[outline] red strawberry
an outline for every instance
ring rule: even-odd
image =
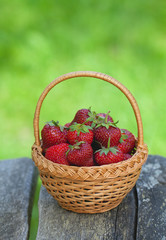
[[[116,128],[116,123],[108,121],[108,114],[107,112],[106,117],[95,126],[94,131],[94,139],[95,141],[100,143],[103,146],[107,147],[108,143],[108,139],[110,138],[110,146],[116,146],[119,142],[121,136],[121,132],[119,128],[117,126]]]
[[[133,134],[129,131],[125,129],[121,129],[121,135],[120,142],[117,147],[118,147],[118,149],[122,151],[124,153],[130,153],[134,147],[135,145],[135,138]]]
[[[86,166],[88,165],[92,166],[93,152],[93,150],[90,144],[86,142],[81,141],[81,142],[76,143],[75,145],[70,146],[69,145],[70,149],[67,154],[67,159],[71,165],[82,166]]]
[[[107,117],[107,121],[114,122],[112,117],[109,115],[104,113],[100,113],[96,115],[104,119]]]
[[[84,123],[89,116],[88,113],[89,115],[90,111],[89,109],[80,109],[80,111],[79,109],[75,115],[74,119],[73,119],[72,123],[77,122],[75,123],[80,123],[80,124]]]
[[[114,147],[110,148],[110,149],[108,153],[106,153],[102,150],[99,150],[99,151],[95,153],[95,161],[96,161],[98,165],[103,165],[107,164],[116,163],[122,161],[124,157],[123,155],[124,155],[123,153],[117,150]]]
[[[86,160],[86,163],[85,161],[83,166],[94,166],[95,165],[94,162],[93,158],[89,158],[91,159]]]
[[[72,123],[66,123],[64,126],[67,128],[69,128],[71,124]]]
[[[95,141],[99,142],[103,146],[107,147],[109,136],[111,140],[110,141],[110,146],[116,146],[119,142],[121,136],[121,132],[119,128],[114,126],[107,126],[109,127],[103,126],[99,126],[101,127],[97,127],[94,131],[94,137]]]
[[[72,125],[69,128],[69,130],[67,136],[68,142],[71,144],[75,144],[77,142],[84,141],[89,143],[90,144],[92,143],[93,139],[93,130],[92,132],[91,127],[83,124],[78,124],[76,123]]]
[[[54,162],[55,163],[63,164],[68,165],[69,165],[69,161],[68,163],[66,153],[69,149],[69,144],[65,143],[63,143],[49,147],[46,151],[45,158],[46,158]]]
[[[91,111],[90,107],[89,109],[82,109],[78,110],[72,122],[71,121],[72,125],[74,122],[82,124],[83,122],[86,126],[87,125],[91,126],[93,122],[96,118],[96,112],[92,111]]]
[[[124,158],[124,154],[115,147],[110,147],[110,139],[109,137],[108,144],[107,148],[103,147],[101,147],[103,148],[97,151],[96,152],[94,156],[95,160],[98,165],[103,165],[107,164],[116,163],[122,161]]]
[[[127,153],[124,153],[124,157],[123,160],[126,160],[132,157],[133,156]]]
[[[59,125],[58,126],[58,122],[52,121],[50,122],[44,126],[41,132],[42,139],[43,145],[43,151],[44,151],[51,146],[58,144],[67,142],[67,129]]]

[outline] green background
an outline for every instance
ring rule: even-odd
[[[31,157],[31,147],[34,141],[33,130],[33,117],[38,98],[47,85],[57,77],[68,72],[87,70],[106,73],[123,83],[132,93],[136,99],[140,108],[144,129],[144,139],[148,146],[150,154],[166,155],[165,144],[165,137],[166,133],[165,122],[166,117],[165,104],[166,78],[166,4],[165,0],[112,1],[108,0],[100,1],[93,0],[87,1],[62,0],[56,1],[38,1],[0,0],[0,88],[1,92],[0,99],[0,126],[1,140],[0,159],[8,159],[26,156]],[[90,107],[97,112],[110,112],[114,120],[119,120],[119,127],[126,128],[137,135],[137,128],[135,118],[129,102],[121,92],[110,84],[97,79],[85,78],[78,78],[69,80],[58,85],[51,91],[44,101],[41,112],[40,125],[40,130],[45,122],[54,119],[64,124],[72,120],[76,111],[80,108],[86,108]],[[38,221],[37,205],[40,183],[39,179],[32,216],[30,239],[35,239]]]

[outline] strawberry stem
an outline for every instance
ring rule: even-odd
[[[111,111],[108,111],[105,118],[105,123],[109,122],[108,121],[108,116],[110,112]]]
[[[107,148],[110,148],[110,136],[108,140]]]

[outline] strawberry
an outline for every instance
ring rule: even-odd
[[[69,149],[70,148],[67,154],[67,159],[71,165],[82,166],[92,166],[93,154],[93,150],[90,144],[86,142],[80,141],[82,142],[78,142],[74,145],[69,145]]]
[[[103,146],[107,147],[109,136],[110,138],[110,146],[116,146],[119,142],[121,136],[121,132],[119,128],[117,127],[116,126],[117,123],[112,122],[108,120],[108,116],[109,112],[105,115],[105,118],[100,121],[99,122],[95,127],[94,130],[94,139],[95,141],[100,143]]]
[[[87,125],[91,126],[94,120],[95,118],[96,120],[96,112],[93,111],[93,113],[90,108],[88,109],[82,109],[78,110],[72,122],[71,121],[72,125],[74,122],[82,124],[83,122],[86,126]]]
[[[109,122],[105,123],[102,123],[96,126],[96,128],[94,130],[94,140],[98,142],[103,146],[107,147],[109,136],[110,138],[110,146],[116,146],[118,144],[121,137],[121,132],[119,128],[113,123]]]
[[[97,151],[96,151],[94,156],[95,160],[98,165],[103,165],[107,164],[116,163],[122,161],[124,158],[124,154],[115,147],[110,147],[110,137],[109,137],[107,149],[106,147],[102,147],[102,149],[101,149]]]
[[[67,128],[69,128],[71,124],[72,123],[66,123],[64,126]]]
[[[42,140],[43,144],[42,146],[44,153],[46,149],[54,145],[67,142],[67,130],[66,128],[59,125],[58,126],[58,122],[52,121],[50,122],[48,122],[43,128],[41,132],[41,133]]]
[[[90,115],[88,115],[90,111],[88,110],[90,109],[81,109],[76,112],[78,113],[76,113],[74,118],[72,122],[71,121],[72,125],[74,122],[82,124],[83,123],[84,123],[89,116]]]
[[[92,143],[93,139],[93,131],[91,130],[92,128],[90,126],[82,124],[78,124],[76,123],[72,125],[69,128],[69,130],[67,136],[68,142],[71,144],[75,144],[77,142],[84,141],[89,143],[90,144]]]
[[[96,141],[102,144],[102,146],[105,146],[106,148],[108,141],[109,137],[111,137],[111,146],[116,146],[119,142],[121,136],[121,132],[119,128],[117,127],[113,127],[111,126],[107,129],[106,127],[102,126],[100,127],[96,129],[95,128],[94,135],[95,141]]]
[[[135,145],[135,138],[133,134],[129,131],[125,129],[121,129],[121,135],[120,142],[117,146],[119,150],[120,150],[124,153],[130,153],[134,147]]]
[[[123,160],[126,160],[132,157],[133,156],[127,153],[124,153],[124,157]]]
[[[103,151],[103,149],[95,153],[95,161],[96,161],[98,165],[103,165],[107,164],[116,163],[122,161],[124,158],[123,153],[117,150],[113,147],[111,148],[110,148],[108,153],[105,153],[105,151]]]
[[[93,158],[88,159],[87,161],[85,161],[83,166],[94,166],[95,165],[94,162]]]
[[[109,120],[107,121],[114,122],[112,117],[108,114],[109,112],[107,114],[103,113],[100,113],[96,115],[98,116],[104,120],[107,116],[107,120],[105,121]]]
[[[68,163],[66,153],[69,149],[69,144],[65,143],[63,143],[49,147],[46,151],[45,158],[46,158],[52,161],[52,162],[62,164],[69,165],[69,161]]]

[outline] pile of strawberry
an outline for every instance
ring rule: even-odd
[[[43,155],[48,159],[56,163],[68,165],[81,166],[89,166],[102,165],[120,162],[129,159],[134,154],[135,150],[135,138],[133,134],[129,131],[125,129],[121,129],[117,127],[117,123],[115,123],[109,113],[97,113],[89,108],[90,109],[82,109],[78,110],[72,122],[64,125],[66,126],[60,126],[58,122],[52,121],[47,123],[43,128],[41,132],[42,139],[42,143]]]

